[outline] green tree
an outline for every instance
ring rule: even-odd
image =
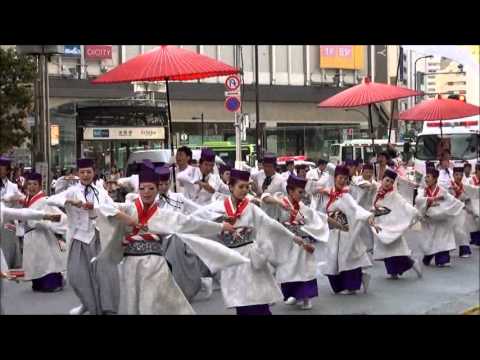
[[[24,127],[23,121],[33,109],[33,86],[36,76],[36,65],[32,57],[18,54],[13,48],[5,49],[0,49],[0,154],[5,152],[16,146],[21,146],[25,139],[29,134],[28,130]]]

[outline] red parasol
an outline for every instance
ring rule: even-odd
[[[167,108],[168,112],[168,130],[172,155],[174,155],[173,143],[169,85],[169,81],[176,81],[200,79],[204,78],[237,74],[240,70],[224,63],[189,50],[183,49],[173,46],[162,45],[130,60],[118,66],[112,70],[92,81],[93,84],[104,84],[128,82],[165,81],[166,85]],[[172,175],[175,186],[175,170]]]
[[[431,121],[440,120],[440,131],[441,137],[443,137],[442,128],[442,120],[448,120],[461,118],[478,115],[480,114],[480,107],[458,100],[452,99],[442,99],[439,95],[436,99],[424,101],[408,110],[400,113],[399,119],[406,121]]]
[[[321,102],[317,107],[328,108],[335,108],[356,107],[368,105],[369,121],[369,125],[372,142],[372,148],[374,148],[374,140],[372,116],[371,109],[371,105],[375,103],[394,100],[414,96],[422,95],[422,92],[418,92],[407,88],[387,84],[371,82],[370,78],[368,76],[364,78],[362,83],[354,86],[339,93]]]
[[[100,84],[142,81],[181,81],[228,75],[239,73],[239,70],[227,64],[189,50],[171,46],[163,45],[133,58],[122,64],[91,82],[95,84]]]
[[[423,121],[446,120],[455,119],[478,115],[480,114],[480,107],[458,100],[452,99],[446,99],[436,98],[438,99],[424,101],[408,110],[401,113],[399,117],[400,120],[411,121]]]
[[[356,107],[368,105],[375,103],[399,99],[414,96],[422,95],[422,93],[406,88],[387,84],[371,82],[370,77],[365,77],[362,83],[354,86],[339,93],[321,102],[318,106],[320,107],[333,108]]]

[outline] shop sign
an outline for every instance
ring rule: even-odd
[[[165,140],[165,131],[164,127],[108,127],[106,128],[84,128],[83,135],[84,140]]]

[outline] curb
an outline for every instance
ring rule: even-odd
[[[462,315],[480,315],[480,305],[479,305],[472,307],[468,309],[463,312],[462,311]]]

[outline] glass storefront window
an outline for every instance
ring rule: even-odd
[[[278,127],[265,129],[266,137],[266,147],[268,152],[274,152],[280,156],[287,155],[306,155],[308,159],[316,160],[320,158],[329,159],[332,154],[330,149],[332,144],[341,142],[346,139],[344,130],[349,129],[353,129],[353,134],[348,138],[361,138],[360,129],[358,125],[347,124],[331,125],[299,125],[279,124]]]

